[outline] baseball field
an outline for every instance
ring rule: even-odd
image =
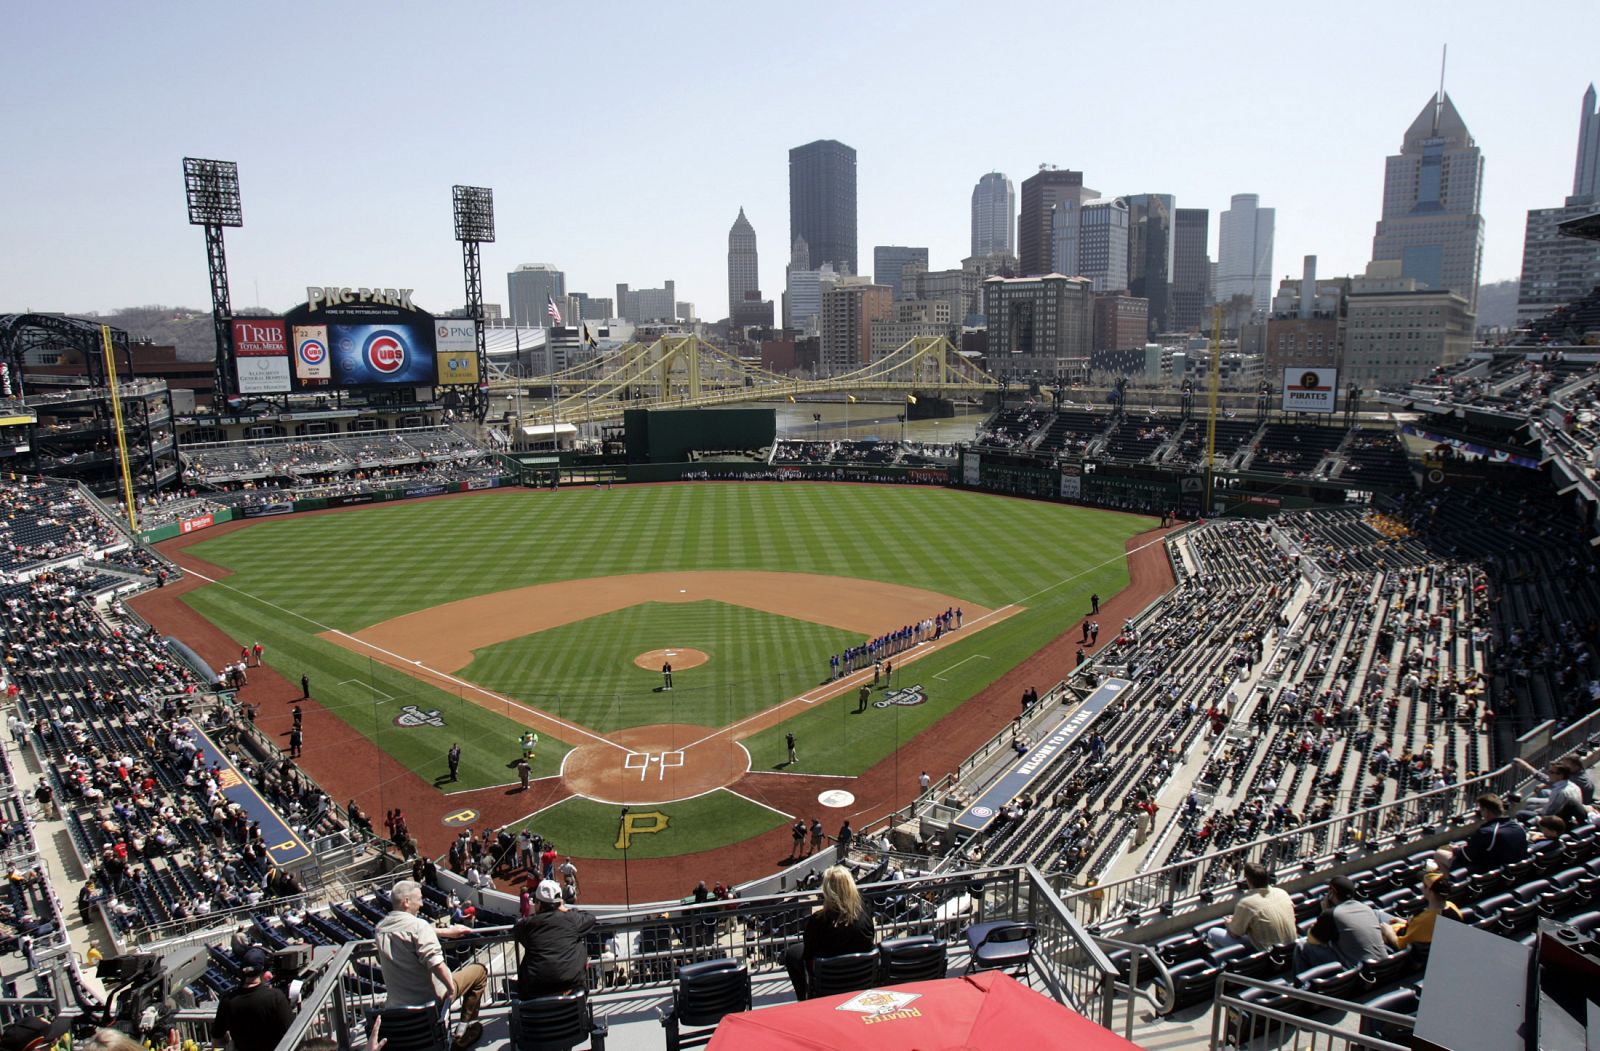
[[[314,703],[343,724],[309,721],[302,763],[378,812],[420,789],[447,798],[446,815],[502,823],[527,819],[577,858],[615,858],[623,838],[640,857],[686,855],[748,840],[798,817],[793,786],[843,789],[1085,617],[1093,594],[1110,597],[1128,584],[1126,542],[1154,524],[1149,518],[931,488],[788,483],[671,485],[541,492],[518,490],[261,521],[185,541],[182,552],[197,583],[181,599],[238,645],[262,644],[268,669],[294,687],[306,676]],[[829,657],[853,645],[959,607],[961,623],[895,657],[891,681],[864,670],[832,682]],[[530,728],[539,735],[526,791],[518,778],[519,737]],[[449,780],[445,754],[454,742],[463,749],[457,780]],[[619,804],[647,816],[619,828]],[[673,663],[672,688],[666,690],[662,664]],[[787,735],[797,739],[797,761],[789,762]]]

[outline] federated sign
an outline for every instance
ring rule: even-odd
[[[259,823],[266,844],[269,861],[274,867],[289,867],[310,858],[312,852],[299,836],[247,780],[221,749],[190,720],[182,720],[180,724],[199,747],[207,769],[216,767],[223,796],[229,803],[238,804],[251,821]]]
[[[980,833],[993,821],[1002,807],[1027,790],[1037,776],[1086,731],[1103,710],[1134,685],[1128,680],[1113,678],[1106,680],[1075,710],[1039,741],[1006,772],[975,798],[972,802],[954,821],[955,827],[969,833]]]

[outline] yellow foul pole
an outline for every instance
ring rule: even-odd
[[[110,326],[102,325],[102,341],[109,397],[111,402],[120,460],[126,511],[130,530],[137,533],[138,528],[128,451],[116,375],[116,365]]]

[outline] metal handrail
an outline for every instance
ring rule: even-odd
[[[1416,1024],[1413,1017],[1312,992],[1283,983],[1244,977],[1223,971],[1218,976],[1213,995],[1210,1051],[1222,1051],[1226,1047],[1248,1047],[1254,1032],[1256,1019],[1276,1024],[1265,1026],[1268,1032],[1277,1031],[1279,1038],[1290,1031],[1311,1034],[1311,1048],[1317,1048],[1317,1037],[1327,1037],[1327,1042],[1321,1046],[1331,1051],[1343,1040],[1343,1047],[1365,1051],[1408,1051],[1410,1046],[1359,1033],[1332,1023],[1315,1020],[1312,1016],[1323,1011],[1335,1011],[1409,1030]],[[1230,985],[1251,989],[1265,989],[1311,1008],[1304,1013],[1253,1003],[1227,992]],[[1230,1011],[1234,1021],[1243,1021],[1239,1016],[1250,1016],[1251,1032],[1242,1040],[1231,1039],[1229,1032]],[[1282,1042],[1263,1035],[1263,1046],[1276,1047]]]

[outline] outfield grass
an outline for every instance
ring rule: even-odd
[[[690,603],[650,602],[480,649],[458,676],[552,712],[600,732],[633,726],[686,721],[721,727],[807,690],[825,678],[827,657],[860,640],[842,630],[710,600]],[[675,670],[673,691],[657,692],[663,680],[658,667],[640,668],[633,661],[640,653],[672,646],[691,646],[708,654],[708,662],[695,668]]]
[[[463,702],[459,696],[380,668],[380,690],[446,715],[445,729],[400,730],[374,715],[374,692],[359,681],[375,673],[366,659],[314,636],[329,627],[351,632],[402,614],[470,596],[557,580],[674,569],[740,569],[834,574],[917,586],[996,609],[1016,602],[1027,609],[905,670],[930,693],[927,705],[853,715],[853,697],[819,705],[747,741],[757,770],[781,764],[783,733],[792,728],[801,739],[801,771],[848,774],[863,771],[1085,616],[1091,591],[1107,597],[1126,585],[1125,540],[1153,524],[1149,518],[939,489],[774,483],[632,487],[509,492],[485,496],[395,504],[330,515],[273,519],[191,547],[193,554],[234,570],[226,585],[193,591],[184,600],[239,640],[266,644],[268,662],[293,681],[306,670],[318,698],[428,780],[443,772],[443,753],[458,735],[466,747],[461,788],[503,783],[517,726],[503,715]],[[539,645],[551,632],[505,644],[513,649],[479,656],[495,676],[549,682],[587,666],[602,675],[630,675],[632,655],[655,644],[622,645],[594,619],[575,626],[560,648]],[[680,723],[726,724],[726,690],[705,690],[673,697]],[[547,736],[535,774],[552,773],[564,750]],[[819,669],[835,645],[824,643],[812,658]],[[553,714],[574,719],[565,696]],[[695,646],[696,640],[674,637],[671,644]]]
[[[783,814],[725,790],[719,790],[691,799],[656,805],[636,805],[630,809],[636,828],[651,827],[658,823],[646,815],[658,812],[666,818],[664,831],[631,835],[627,854],[630,859],[660,858],[697,853],[736,844],[790,822]],[[513,828],[533,827],[562,854],[585,858],[620,859],[624,852],[617,847],[620,817],[619,807],[579,798],[568,798]],[[681,894],[691,892],[693,886],[682,888]],[[581,894],[582,874],[580,869],[579,882]]]

